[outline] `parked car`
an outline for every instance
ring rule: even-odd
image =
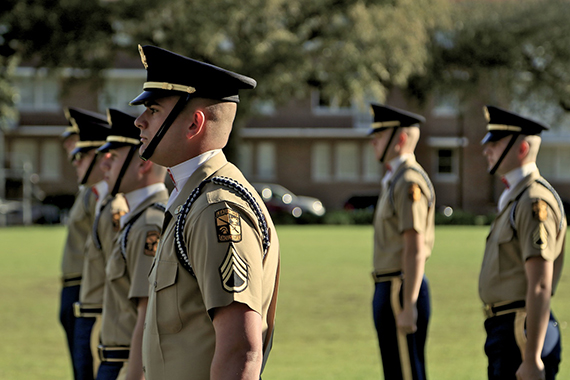
[[[378,201],[379,196],[377,194],[371,195],[356,195],[349,197],[344,204],[343,208],[348,211],[357,210],[367,210],[372,212],[375,208]]]
[[[268,210],[272,216],[286,215],[290,215],[297,219],[305,216],[322,217],[326,211],[320,200],[312,197],[296,195],[286,188],[280,185],[271,183],[252,183],[254,187],[261,196],[265,203]]]

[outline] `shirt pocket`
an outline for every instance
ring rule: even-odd
[[[154,281],[151,285],[151,289],[155,292],[156,306],[156,317],[158,330],[159,334],[171,334],[179,332],[182,327],[178,302],[178,287],[177,283],[178,271],[178,263],[174,262],[161,261],[156,263],[156,276]]]

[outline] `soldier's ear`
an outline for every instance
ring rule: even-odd
[[[192,123],[188,128],[186,135],[188,139],[191,139],[200,134],[204,126],[206,121],[206,117],[203,111],[198,109],[193,112],[192,117]]]
[[[524,159],[529,153],[530,149],[530,144],[526,141],[524,140],[520,143],[518,151],[518,155],[517,155],[519,159],[520,160]]]

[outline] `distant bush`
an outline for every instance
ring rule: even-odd
[[[490,215],[478,215],[464,211],[460,210],[454,210],[450,216],[447,216],[440,212],[436,212],[435,219],[435,224],[438,225],[489,225],[494,218],[494,216]]]

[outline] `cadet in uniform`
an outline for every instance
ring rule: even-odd
[[[71,108],[66,112],[69,122],[78,128],[79,140],[70,154],[77,172],[80,186],[80,191],[70,212],[69,221],[69,231],[62,263],[65,285],[75,284],[73,302],[68,306],[73,315],[73,340],[72,355],[74,366],[75,379],[93,379],[93,368],[91,351],[87,339],[91,329],[90,320],[78,319],[73,309],[75,303],[79,300],[83,273],[85,249],[95,217],[97,204],[101,201],[107,191],[107,186],[103,178],[103,173],[99,167],[96,150],[104,141],[110,130],[105,118],[101,115],[80,109]]]
[[[374,118],[371,131],[372,143],[376,157],[379,161],[386,164],[386,173],[382,181],[382,189],[376,209],[374,220],[374,270],[375,290],[373,302],[373,315],[378,337],[385,379],[425,379],[425,346],[430,310],[429,289],[424,273],[425,262],[430,255],[434,241],[434,220],[435,196],[433,187],[423,168],[416,162],[414,151],[419,138],[419,124],[425,121],[422,116],[395,108],[372,103]]]
[[[65,332],[71,359],[74,378],[77,378],[76,369],[73,358],[75,319],[73,312],[73,304],[78,301],[79,295],[85,243],[93,220],[94,210],[90,205],[94,205],[95,193],[93,193],[90,186],[80,185],[79,190],[69,214],[68,229],[61,265],[62,273],[62,287],[59,318]],[[75,149],[75,145],[79,138],[79,128],[71,113],[79,113],[79,110],[72,109],[71,111],[66,109],[65,114],[70,125],[62,134],[62,143],[70,159],[72,159],[71,152]],[[78,172],[78,183],[82,182],[85,172]],[[92,179],[97,180],[97,176],[93,174]]]
[[[175,187],[168,202],[163,233],[149,278],[151,286],[143,340],[143,362],[146,379],[223,379],[236,378],[258,380],[271,346],[279,273],[279,244],[275,230],[266,208],[255,190],[236,167],[227,161],[221,149],[226,145],[236,113],[239,89],[253,89],[256,83],[253,79],[152,46],[138,48],[148,76],[141,93],[131,104],[144,104],[147,109],[136,121],[141,137],[141,157],[169,168]]]
[[[114,192],[122,192],[129,205],[130,211],[120,219],[121,229],[106,267],[106,278],[104,291],[101,333],[101,344],[99,348],[99,357],[101,361],[97,375],[97,380],[131,379],[142,379],[142,335],[149,289],[148,275],[158,242],[164,217],[165,206],[168,199],[168,192],[164,183],[166,169],[149,161],[142,161],[137,155],[140,144],[139,131],[134,125],[135,118],[118,110],[108,109],[109,122],[112,127],[111,133],[107,138],[107,143],[100,148],[99,152],[109,152],[105,159],[110,161],[105,167],[109,170],[106,174],[110,183],[114,183]]]
[[[482,141],[484,155],[487,159],[490,173],[502,176],[507,187],[499,199],[499,211],[488,236],[479,281],[479,294],[485,306],[486,316],[485,327],[487,334],[485,349],[489,361],[488,372],[489,379],[554,379],[560,362],[560,335],[557,323],[550,310],[550,300],[558,282],[562,264],[562,254],[567,226],[561,199],[550,184],[541,176],[535,163],[541,140],[539,134],[549,128],[545,125],[497,107],[489,106],[485,110],[488,122],[488,132]]]

